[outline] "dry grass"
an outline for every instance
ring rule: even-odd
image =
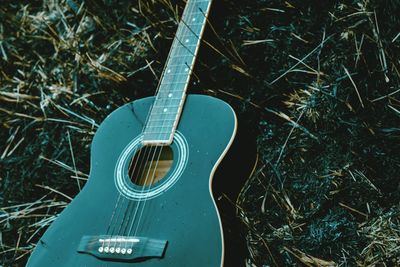
[[[396,0],[325,1],[236,1],[214,1],[209,28],[195,72],[197,84],[191,87],[191,92],[209,93],[232,103],[241,117],[251,122],[259,133],[260,168],[244,187],[238,204],[241,208],[240,216],[248,229],[249,266],[395,266],[400,264],[399,214],[400,120],[399,81],[400,21],[396,16],[400,11],[400,5]],[[134,99],[154,93],[184,1],[155,0],[151,1],[87,1],[61,0],[7,1],[0,5],[0,244],[0,262],[5,266],[23,266],[40,235],[84,185],[89,173],[90,143],[99,124],[112,110]]]

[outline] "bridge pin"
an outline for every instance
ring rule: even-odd
[[[132,254],[133,250],[129,248],[128,250],[127,248],[127,252],[128,254]]]
[[[115,248],[113,247],[110,248],[110,253],[112,253],[113,254],[115,250]]]
[[[109,247],[105,247],[104,250],[105,253],[108,253],[109,251]]]
[[[124,248],[121,249],[121,254],[125,254],[126,253],[126,249]]]
[[[98,248],[98,250],[101,254],[104,250],[104,249],[102,246]]]
[[[116,253],[119,254],[121,250],[118,246],[115,250]]]

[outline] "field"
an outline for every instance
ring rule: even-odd
[[[189,93],[207,94],[223,99],[233,106],[239,117],[257,137],[258,166],[254,174],[246,183],[236,204],[246,232],[249,266],[400,266],[400,18],[400,0],[347,0],[325,1],[263,0],[241,1],[214,0]],[[47,227],[82,188],[89,175],[90,144],[98,126],[109,113],[125,103],[154,94],[185,2],[181,0],[85,0],[24,0],[18,1],[2,0],[0,8],[0,266],[24,266],[31,251]]]

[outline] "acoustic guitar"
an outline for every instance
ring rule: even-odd
[[[246,164],[248,157],[242,149],[239,157],[229,154],[228,171],[224,175],[218,167],[235,139],[237,120],[233,109],[226,103],[210,96],[186,94],[200,42],[207,21],[211,0],[187,0],[158,88],[156,96],[142,99],[126,104],[110,114],[100,126],[94,137],[91,148],[91,164],[90,177],[82,190],[52,224],[41,238],[28,261],[28,267],[95,267],[99,266],[178,267],[201,267],[244,266],[244,260],[238,258],[244,246],[234,222],[235,208],[234,203],[217,204],[217,200],[237,196],[237,192],[230,195],[224,188],[234,188],[245,175],[253,166]]]

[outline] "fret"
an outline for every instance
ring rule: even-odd
[[[187,16],[191,15],[189,16],[197,15],[201,15],[201,17],[204,17],[205,11],[204,9],[202,13],[201,11],[193,11],[187,15]],[[196,10],[200,7],[195,7],[196,9]]]
[[[182,41],[181,42],[180,44],[179,42],[175,49],[174,53],[187,53],[191,55],[193,55],[193,53],[198,46],[197,42],[196,40],[196,44],[192,44],[186,43]],[[192,41],[191,43],[193,43]]]
[[[189,64],[186,62],[182,64],[174,64],[168,67],[170,68],[166,69],[164,73],[162,74],[165,76],[172,75],[176,73],[182,73],[187,72],[191,69],[190,64]],[[180,62],[182,61],[176,60],[169,60],[168,62]]]
[[[179,67],[180,65],[180,67],[184,66],[187,67],[187,64],[183,63],[181,64],[172,64],[167,66],[171,69],[175,67]]]
[[[174,123],[166,125],[158,125],[153,127],[151,126],[146,127],[144,133],[152,134],[151,133],[157,134],[156,133],[160,134],[163,133],[163,130],[169,130],[174,127]],[[164,132],[167,133],[169,132]]]
[[[181,101],[175,101],[168,104],[166,103],[161,103],[159,102],[163,100],[157,99],[158,103],[155,103],[153,108],[153,112],[155,113],[161,110],[163,111],[161,112],[165,114],[169,112],[167,111],[175,110],[181,106]],[[164,102],[169,102],[169,99],[164,99]]]
[[[162,97],[163,100],[168,100],[179,99],[177,98],[182,99],[182,95],[183,91],[181,89],[177,90],[168,90],[170,91],[165,90],[159,94],[161,98]],[[158,101],[158,95],[156,98],[156,101]]]
[[[173,87],[173,88],[165,86],[163,86],[163,88],[160,87],[160,91],[159,91],[158,95],[169,96],[170,96],[171,93],[171,97],[174,96],[181,96],[183,92],[182,88]],[[168,89],[169,88],[171,89]]]
[[[172,125],[165,125],[167,126],[159,125],[150,125],[147,127],[146,128],[146,129],[150,129],[161,128],[171,127],[174,125],[170,124]]]
[[[202,29],[205,23],[205,19],[204,17],[198,18],[200,17],[190,17],[188,21],[184,21],[183,25],[184,25],[181,31],[185,30],[186,31],[190,31],[195,29],[199,31]],[[177,35],[181,34],[181,32]]]
[[[172,80],[166,81],[168,80],[163,80],[162,84],[165,86],[170,85],[183,85],[183,86],[189,83],[186,81],[187,79],[184,81],[170,81]]]
[[[161,98],[161,99],[172,100],[177,100],[181,101],[182,99],[183,98],[179,97],[174,98],[166,96],[165,98]]]
[[[181,84],[185,84],[189,83],[185,81],[183,82],[168,82],[170,83],[166,82],[162,84],[164,85],[176,85]]]
[[[155,129],[147,130],[144,132],[145,137],[147,134],[147,136],[152,135],[156,138],[164,139],[163,136],[165,136],[169,137],[171,134],[171,132],[169,128],[172,128],[170,127],[166,128],[162,128],[158,130]]]
[[[161,85],[166,86],[166,85],[177,84],[185,84],[189,75],[182,75],[176,76],[178,75],[172,76],[172,75],[170,76],[168,75],[162,78]]]
[[[181,42],[178,42],[178,44],[176,48],[176,50],[179,50],[181,48],[185,48],[187,51],[187,48],[191,48],[196,47],[198,46],[197,42],[197,38],[196,40],[196,44],[188,43],[186,43],[182,40],[178,40]]]
[[[167,62],[174,63],[178,63],[180,64],[174,64],[170,66],[169,67],[164,73],[163,75],[166,76],[176,73],[178,73],[189,72],[191,69],[193,64],[191,63],[193,62],[183,62],[179,60],[170,60]],[[179,63],[180,61],[181,63]]]
[[[155,134],[160,136],[161,135],[166,135],[166,134],[170,135],[172,133],[169,131],[147,131],[144,133],[150,135]],[[161,130],[163,130],[162,128]]]
[[[169,60],[168,61],[169,64],[179,65],[181,66],[185,66],[190,68],[193,64],[194,58],[196,58],[192,55],[188,56],[179,56],[181,57],[170,56]],[[172,72],[172,68],[170,66],[167,70],[167,73],[171,73]],[[174,64],[176,63],[181,63],[179,64]]]
[[[157,135],[159,137],[162,135],[170,135],[171,133],[168,128],[172,128],[170,127],[166,128],[166,127],[162,128],[161,128],[157,130],[158,129],[150,129],[145,131],[144,134],[147,135]],[[166,131],[163,131],[164,130]]]
[[[198,46],[199,45],[189,47],[184,44],[179,44],[179,48],[177,47],[175,51],[170,55],[169,60],[177,58],[186,57],[194,57],[195,52]]]
[[[175,123],[176,117],[174,116],[168,116],[170,117],[166,117],[160,118],[162,117],[154,118],[153,120],[149,120],[147,126],[146,124],[146,129],[154,125],[166,127],[169,127]]]
[[[201,19],[205,19],[208,14],[209,9],[210,7],[210,3],[208,3],[205,1],[201,2],[196,2],[198,3],[193,2],[189,2],[188,4],[188,8],[182,15],[181,20],[186,21],[189,19],[195,18],[196,20]]]
[[[199,40],[198,37],[197,33],[193,33],[192,31],[188,30],[187,31],[188,34],[183,34],[179,35],[180,40],[187,38],[191,38],[195,37],[196,43]]]
[[[211,2],[211,0],[188,0],[176,33],[164,72],[163,72],[159,86],[157,95],[143,131],[143,144],[169,144],[172,140],[182,110],[187,88],[190,82],[190,77],[200,44],[200,39],[204,30]]]
[[[148,129],[143,133],[146,135],[153,135],[157,137],[158,138],[162,137],[163,135],[167,135],[167,136],[171,135],[171,131],[170,131],[173,126],[167,128],[166,127],[157,129],[156,128]]]
[[[153,123],[158,122],[166,122],[170,121],[171,122],[175,122],[176,120],[176,118],[172,118],[174,119],[162,119],[152,120]],[[145,128],[149,127],[150,124],[149,124],[145,126],[147,127]]]
[[[175,123],[175,119],[173,122],[166,124],[164,124],[164,121],[159,122],[157,125],[150,125],[146,126],[144,133],[160,133],[163,129],[169,130],[174,127]]]
[[[161,103],[170,101],[172,103],[178,103],[180,102],[176,100],[182,100],[184,92],[182,91],[184,90],[177,90],[173,91],[166,91],[159,93],[159,96],[157,96],[155,101],[154,105],[157,103]]]
[[[170,114],[176,114],[176,110],[181,107],[179,102],[178,105],[168,106],[160,106],[152,111],[152,115],[157,116],[164,116],[164,117],[169,115]]]
[[[192,29],[193,29],[192,26],[193,27],[201,26],[200,30],[204,24],[203,22],[200,23],[186,23],[185,25],[186,27],[190,27]],[[198,19],[194,20],[197,21],[197,20]]]
[[[174,102],[178,104],[176,105],[169,105],[171,106],[164,105],[166,106],[161,105],[155,108],[153,108],[153,113],[159,115],[159,114],[163,114],[163,115],[172,113],[173,114],[176,110],[176,109],[180,107],[180,101],[178,102]],[[171,112],[172,111],[174,112]]]
[[[153,110],[160,109],[168,111],[170,109],[176,108],[180,106],[180,101],[175,101],[168,104],[164,103],[160,103],[160,101],[167,102],[169,102],[169,99],[161,100],[157,99],[154,105],[153,106]]]
[[[188,79],[188,76],[179,76],[179,78],[166,77],[162,80],[161,85],[163,86],[162,90],[167,90],[177,88],[174,90],[182,90],[183,86],[184,86],[189,83]]]
[[[176,110],[182,107],[182,99],[178,100],[180,101],[175,101],[171,103],[167,104],[167,103],[160,103],[160,101],[163,101],[163,100],[157,99],[154,105],[153,106],[150,117],[148,118],[151,118],[155,116],[160,116],[172,114],[176,114]],[[169,99],[165,99],[164,98],[164,102],[169,102]]]
[[[160,124],[160,121],[162,125],[165,124],[169,125],[168,124],[168,121],[171,120],[170,122],[175,122],[177,114],[177,112],[171,112],[167,114],[163,113],[153,113],[152,116],[150,116],[147,122],[146,127],[147,129],[147,126],[155,124]]]
[[[149,121],[148,125],[146,125],[146,131],[149,128],[157,126],[160,127],[164,127],[164,128],[168,127],[172,127],[174,124],[176,120],[176,117],[173,118],[173,120],[171,116],[170,118],[166,118],[160,119],[162,118],[156,119],[158,120]]]
[[[188,1],[187,7],[182,17],[183,18],[185,18],[198,15],[204,18],[207,14],[210,6],[211,0],[205,0],[197,1],[191,0],[193,1]],[[200,8],[201,10],[201,11],[199,10]]]
[[[157,134],[145,134],[144,139],[142,142],[145,144],[147,143],[151,144],[158,143],[167,143],[169,140],[172,134],[171,132],[168,134],[161,134],[163,135]],[[157,140],[157,142],[154,141]]]
[[[172,72],[172,67],[178,66],[182,67],[182,66],[191,68],[193,64],[195,58],[192,54],[190,60],[184,60],[181,58],[175,58],[173,57],[168,60],[168,63],[171,64],[167,70],[167,74]],[[182,62],[179,64],[172,64],[175,63],[179,63],[177,62]],[[168,71],[169,68],[170,71]]]
[[[174,72],[168,73],[163,76],[167,77],[187,77],[189,74],[190,69],[188,68],[187,68],[188,70],[184,72]]]
[[[168,137],[171,133],[170,129],[171,127],[166,128],[164,127],[165,128],[160,128],[158,129],[154,128],[147,130],[146,131],[144,134],[149,135],[155,135],[159,138],[163,136],[161,135],[168,135]]]
[[[174,110],[164,112],[163,110],[153,111],[151,116],[150,116],[148,121],[150,124],[153,119],[158,119],[173,118],[176,114],[176,112],[178,108],[172,109]]]
[[[153,122],[157,122],[170,121],[174,121],[177,119],[173,118],[174,119],[170,118],[171,119],[165,118],[167,119],[155,119],[151,121]]]
[[[175,37],[176,38],[176,42],[175,42],[172,47],[174,52],[175,51],[180,48],[184,45],[187,47],[191,46],[189,45],[197,46],[199,41],[198,36],[200,30],[197,32],[193,30],[196,30],[192,28],[188,28],[180,34]]]
[[[171,66],[165,71],[164,76],[169,76],[173,75],[184,74],[188,75],[192,65],[190,61],[189,64],[187,61],[182,64],[176,64],[172,66]],[[182,62],[179,60],[170,60],[168,61],[173,63],[177,62]]]
[[[172,112],[167,112],[169,111],[165,112],[163,111],[159,113],[155,112],[152,112],[152,115],[155,116],[165,116],[172,115],[176,115],[176,111]]]
[[[168,60],[185,57],[194,57],[194,54],[196,50],[199,45],[196,40],[191,43],[197,43],[194,45],[190,45],[187,43],[182,42],[182,44],[180,43],[174,48],[173,52],[170,53]],[[168,62],[168,66],[170,65]]]
[[[169,95],[169,93],[175,94],[176,93],[183,93],[182,88],[173,87],[175,88],[168,87],[171,89],[166,89],[168,88],[167,86],[163,86],[162,91],[159,92],[159,94],[163,94],[164,93],[168,95]],[[176,88],[178,89],[173,89]],[[161,87],[160,88],[161,90]]]
[[[193,57],[193,55],[191,54],[183,55],[179,54],[181,55],[172,55],[171,54],[170,59],[181,58],[189,57]]]
[[[161,144],[165,144],[165,145],[169,144],[171,135],[173,134],[170,134],[170,136],[166,136],[166,138],[161,139],[157,139],[160,137],[158,136],[153,136],[156,138],[150,138],[151,136],[146,139],[145,139],[141,142],[145,145],[150,144],[148,145]]]
[[[189,74],[190,69],[188,67],[188,70],[184,72],[182,72],[176,73],[178,72],[172,73],[172,72],[165,75],[165,77],[187,77]]]
[[[154,110],[158,109],[164,111],[159,114],[167,114],[168,112],[163,110],[167,109],[166,110],[177,108],[181,107],[179,106],[181,105],[173,105],[169,106],[163,106],[153,107],[153,110],[156,115],[156,111]]]
[[[180,90],[179,89],[180,94],[178,94],[178,91],[176,94],[168,92],[163,93],[158,97],[156,101],[159,99],[168,100],[182,100],[182,93],[184,93]],[[178,97],[173,97],[173,96],[177,96]]]

